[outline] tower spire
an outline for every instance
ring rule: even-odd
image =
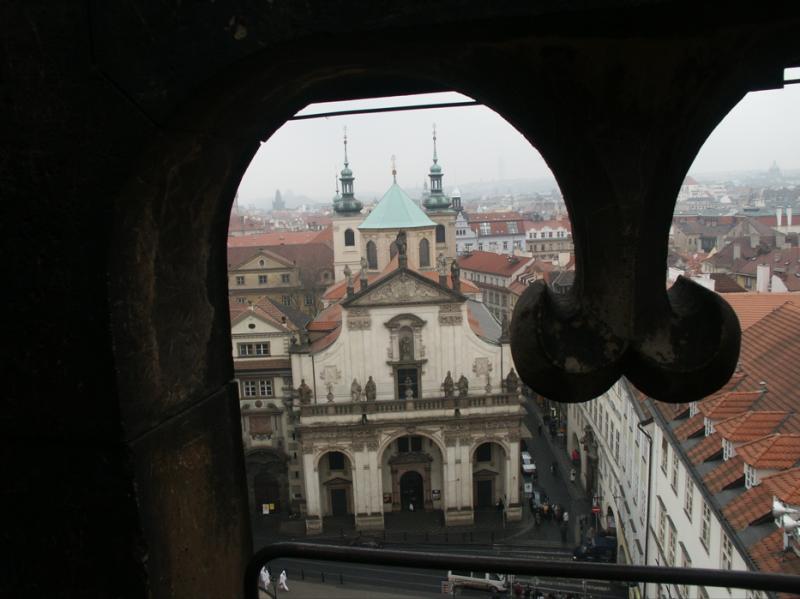
[[[436,134],[436,124],[434,123],[432,129],[433,127],[433,160],[434,164],[438,163],[437,149],[436,142],[437,139]]]
[[[391,155],[392,171],[393,181],[396,185],[397,181],[396,176],[397,172],[396,167],[396,159],[395,155]]]
[[[433,163],[430,168],[428,176],[430,180],[430,191],[423,200],[424,207],[429,210],[447,210],[450,206],[450,200],[443,194],[443,173],[442,168],[438,163],[437,141],[436,124],[434,123],[432,127],[433,155]]]
[[[346,167],[349,165],[347,153],[347,128],[345,125],[343,129],[344,133],[343,137],[344,153],[344,166]]]
[[[349,167],[349,160],[347,152],[347,128],[344,127],[343,139],[344,157],[344,167],[341,171],[339,180],[341,183],[341,197],[338,193],[338,184],[337,187],[337,195],[334,201],[334,211],[341,214],[348,214],[360,212],[363,206],[360,201],[355,198],[354,193],[354,178],[352,170]]]

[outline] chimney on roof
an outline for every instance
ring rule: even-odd
[[[733,260],[734,262],[740,259],[741,257],[741,243],[737,242],[735,242],[732,249],[733,253]]]
[[[766,381],[760,381],[759,383],[759,387],[761,391],[767,391],[767,385]]]
[[[777,225],[776,223],[777,228],[782,226],[782,208],[777,206],[776,211],[776,219]]]
[[[756,268],[756,291],[760,293],[765,293],[769,292],[770,274],[770,264],[759,264]]]

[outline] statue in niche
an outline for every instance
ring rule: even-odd
[[[368,380],[365,385],[364,390],[366,401],[375,401],[376,397],[376,385],[374,381],[372,376],[369,376]]]
[[[407,335],[400,336],[399,344],[399,348],[400,360],[414,360],[413,343],[411,337]]]
[[[360,401],[362,389],[361,385],[358,382],[356,378],[354,378],[351,387],[351,401],[356,402]]]
[[[468,394],[469,387],[469,383],[467,378],[462,374],[459,379],[457,385],[459,398],[466,398]]]
[[[444,391],[445,398],[449,398],[453,397],[455,385],[450,371],[448,370],[442,386]]]
[[[301,379],[301,384],[297,390],[298,396],[301,404],[306,404],[310,403],[311,399],[312,391],[310,387],[306,383],[304,379]]]
[[[405,398],[408,400],[414,399],[413,390],[413,382],[409,375],[404,379],[405,393]]]
[[[512,368],[506,378],[506,391],[511,394],[517,394],[519,387],[519,379],[513,368]]]
[[[439,276],[446,277],[447,273],[447,259],[442,252],[438,254],[437,261],[437,268]]]
[[[347,283],[346,282],[347,287],[352,287],[353,285],[353,278],[352,271],[349,266],[350,265],[345,265],[344,270],[343,268],[343,273],[346,279]]]
[[[399,257],[406,257],[407,245],[406,231],[400,230],[396,236],[395,243]]]

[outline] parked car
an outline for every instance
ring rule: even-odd
[[[380,540],[370,537],[362,536],[358,536],[350,541],[347,545],[354,547],[358,547],[376,549],[382,548],[384,546]]]
[[[510,575],[484,572],[460,571],[448,571],[448,581],[457,586],[492,591],[507,591],[510,585],[514,580],[514,576]]]
[[[573,553],[573,560],[578,561],[589,561],[611,563],[616,563],[617,551],[617,541],[615,537],[607,537],[597,536],[593,544],[586,544],[576,547]]]
[[[524,474],[533,474],[536,470],[536,466],[534,462],[532,457],[529,452],[525,451],[526,452],[521,452],[521,469]]]

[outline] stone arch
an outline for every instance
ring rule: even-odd
[[[391,497],[391,508],[384,507],[385,512],[409,511],[409,488],[402,483],[413,481],[414,511],[444,510],[445,504],[446,485],[445,470],[447,454],[443,444],[433,435],[411,429],[398,432],[387,439],[380,445],[377,453],[383,497]],[[413,443],[414,437],[428,442],[428,448],[423,445],[415,450]],[[409,439],[402,448],[400,442],[405,438]],[[392,451],[397,442],[397,451]]]
[[[284,515],[297,510],[292,503],[289,491],[288,464],[288,456],[282,451],[271,448],[260,448],[249,451],[245,456],[245,463],[248,492],[248,498],[251,514],[257,515],[264,515],[264,504],[273,504],[269,507],[270,515]]]
[[[328,446],[318,449],[314,459],[314,467],[315,471],[319,470],[320,461],[325,454],[333,452],[338,452],[344,454],[351,464],[355,463],[354,455],[351,450],[341,445],[335,445],[333,446]]]
[[[345,517],[349,519],[355,512],[355,462],[350,452],[338,447],[329,447],[321,451],[315,462],[315,474],[312,480],[318,484],[320,503],[320,514],[323,518],[330,517]],[[335,468],[323,462],[325,457],[339,454],[343,457],[341,468]]]
[[[435,436],[437,435],[413,429],[398,432],[388,437],[380,443],[377,451],[378,461],[380,463],[383,455],[387,448],[395,441],[399,438],[404,436],[413,435],[424,437],[432,441],[439,450],[443,456],[447,456],[445,442]]]
[[[472,447],[470,453],[470,467],[472,474],[473,509],[494,509],[499,499],[506,503],[510,500],[506,495],[508,482],[511,475],[509,471],[510,457],[509,449],[504,442],[496,438],[486,437],[476,442]],[[483,447],[488,449],[488,459],[479,460],[479,453]]]

